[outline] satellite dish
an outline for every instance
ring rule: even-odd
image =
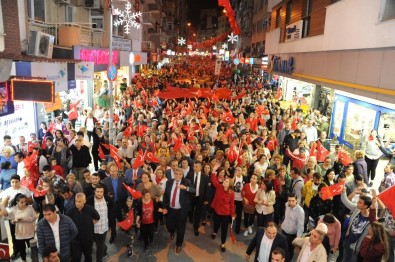
[[[8,59],[0,59],[0,82],[7,82],[10,77],[10,75],[12,67],[12,60]]]

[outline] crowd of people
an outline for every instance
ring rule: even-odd
[[[219,78],[206,73],[213,72],[214,62],[207,58],[188,58],[164,66],[153,75],[143,75],[133,78],[130,86],[124,86],[114,105],[114,116],[110,117],[107,108],[80,109],[79,121],[63,122],[61,118],[50,124],[42,123],[38,133],[32,133],[28,142],[21,136],[18,145],[12,145],[11,137],[5,136],[0,162],[1,166],[0,181],[2,186],[0,215],[9,220],[13,246],[13,258],[20,256],[26,262],[26,243],[37,236],[40,253],[45,257],[55,256],[62,261],[80,261],[83,255],[86,261],[92,261],[93,243],[96,245],[96,261],[102,261],[107,255],[106,235],[110,231],[109,245],[113,243],[122,229],[128,238],[127,255],[132,256],[134,239],[141,239],[144,250],[155,244],[154,233],[165,225],[171,241],[175,238],[174,250],[177,254],[182,251],[187,220],[191,222],[196,238],[201,234],[200,227],[208,227],[208,222],[213,221],[211,239],[215,240],[220,229],[219,249],[226,253],[228,232],[233,241],[235,233],[244,237],[255,234],[246,251],[247,261],[255,249],[255,261],[342,261],[394,261],[395,229],[391,212],[378,197],[371,185],[375,178],[378,160],[383,154],[391,159],[384,170],[385,176],[380,185],[380,192],[395,185],[395,155],[373,130],[366,139],[366,147],[351,154],[353,161],[345,161],[350,157],[340,143],[333,146],[327,138],[328,118],[318,110],[303,111],[299,103],[283,109],[280,102],[281,97],[258,77],[251,75],[233,77],[232,67],[224,67]],[[230,97],[222,99],[206,97],[161,99],[161,93],[169,86],[219,89],[228,88],[233,96],[243,91],[243,95],[234,100]],[[325,188],[340,184],[341,190],[329,198],[324,196]],[[109,120],[114,119],[113,130],[109,129]],[[206,70],[195,70],[202,64]],[[76,122],[81,125],[77,131]]]

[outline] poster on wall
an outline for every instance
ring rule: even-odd
[[[94,75],[94,64],[93,62],[89,62],[85,61],[83,62],[75,63],[75,79],[87,80],[92,79],[93,79]]]
[[[34,103],[30,102],[23,101],[25,102],[14,102],[14,106],[15,110],[14,113],[1,117],[0,122],[0,135],[1,139],[4,135],[10,135],[12,140],[13,144],[17,144],[19,141],[19,136],[25,136],[27,142],[29,137],[30,133],[36,132],[35,116]]]
[[[42,77],[46,79],[47,80],[51,80],[55,82],[55,92],[65,91],[68,90],[68,78],[67,63],[42,63],[34,62],[32,63],[31,64],[31,76],[34,77]]]
[[[14,112],[14,108],[13,103],[14,102],[10,101],[10,90],[8,82],[0,82],[0,116],[11,114]]]

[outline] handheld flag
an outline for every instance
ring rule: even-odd
[[[385,190],[378,195],[378,197],[390,211],[392,215],[395,214],[395,200],[394,202],[395,196],[395,186],[393,186]]]
[[[127,215],[126,219],[120,222],[118,222],[119,227],[126,231],[130,229],[134,223],[134,215],[133,208]]]
[[[340,182],[342,183],[337,183],[331,186],[329,186],[321,188],[321,197],[323,200],[327,200],[333,197],[334,196],[339,195],[341,194],[343,189],[345,185],[345,182]]]
[[[142,196],[141,192],[138,191],[130,187],[124,183],[123,184],[127,191],[131,194],[132,198],[137,199],[142,198]]]

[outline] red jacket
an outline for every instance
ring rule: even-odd
[[[211,206],[218,215],[229,215],[233,217],[235,216],[234,194],[234,191],[232,190],[225,191],[223,187],[219,182],[217,177],[215,173],[214,172],[211,176],[211,181],[214,186],[216,189],[215,195],[213,200]]]
[[[59,165],[54,165],[56,166],[51,166],[51,170],[53,170],[55,174],[60,176],[64,179],[65,179],[64,172],[63,168]]]
[[[243,197],[247,199],[249,203],[248,204],[252,206],[255,206],[254,200],[257,190],[254,194],[251,190],[251,186],[250,183],[247,183],[243,188],[241,193]],[[258,190],[258,183],[256,186]],[[243,203],[244,205],[244,200]]]

